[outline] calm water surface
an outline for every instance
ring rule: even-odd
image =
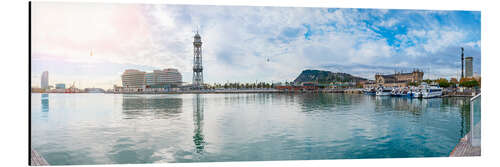
[[[456,98],[414,99],[342,94],[233,94],[133,95],[111,94],[37,94],[32,94],[31,109],[32,147],[42,154],[51,165],[80,164],[102,164],[186,162],[237,161],[275,160],[299,160],[353,158],[383,158],[448,156],[461,137],[469,130],[469,106],[468,98]]]

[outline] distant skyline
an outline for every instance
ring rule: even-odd
[[[121,85],[121,75],[125,69],[136,69],[144,71],[151,71],[155,69],[176,68],[182,73],[184,82],[191,82],[192,76],[193,49],[192,42],[196,29],[200,32],[203,44],[204,83],[222,82],[293,81],[303,69],[316,69],[348,73],[373,80],[374,73],[392,73],[403,70],[410,71],[416,67],[425,71],[424,78],[443,77],[448,78],[460,76],[460,47],[465,47],[465,57],[473,57],[474,72],[481,74],[481,13],[474,11],[450,11],[326,8],[254,7],[148,4],[72,3],[50,2],[32,2],[32,39],[31,72],[32,86],[40,86],[41,75],[44,70],[49,72],[49,84],[62,83],[70,84],[74,82],[80,88],[92,87],[111,88],[114,84]]]

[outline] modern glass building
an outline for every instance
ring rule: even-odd
[[[44,71],[42,74],[41,79],[41,89],[48,89],[48,71]]]
[[[466,57],[465,60],[465,77],[473,77],[473,57]]]

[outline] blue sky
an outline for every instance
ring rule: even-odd
[[[409,71],[417,67],[425,71],[424,78],[456,77],[460,66],[460,47],[465,47],[465,56],[474,57],[474,72],[480,74],[481,66],[481,12],[469,11],[388,10],[380,9],[297,8],[283,7],[253,7],[170,5],[71,3],[41,3],[33,3],[32,31],[32,85],[39,85],[39,78],[43,70],[48,70],[51,84],[58,82],[69,83],[76,82],[78,87],[99,87],[110,88],[114,84],[120,85],[120,75],[125,69],[132,68],[148,71],[166,68],[178,68],[183,75],[183,81],[191,83],[192,73],[192,40],[196,29],[202,35],[204,74],[207,83],[219,82],[292,81],[303,69],[319,69],[337,72],[344,72],[370,79],[377,73],[392,73],[396,71]],[[88,56],[92,49],[94,56]]]

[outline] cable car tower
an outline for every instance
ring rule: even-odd
[[[193,41],[194,51],[193,70],[192,88],[195,89],[202,89],[203,87],[203,75],[202,56],[202,47],[201,49],[202,44],[200,35],[199,35],[197,31],[196,34],[194,37],[194,43]]]

